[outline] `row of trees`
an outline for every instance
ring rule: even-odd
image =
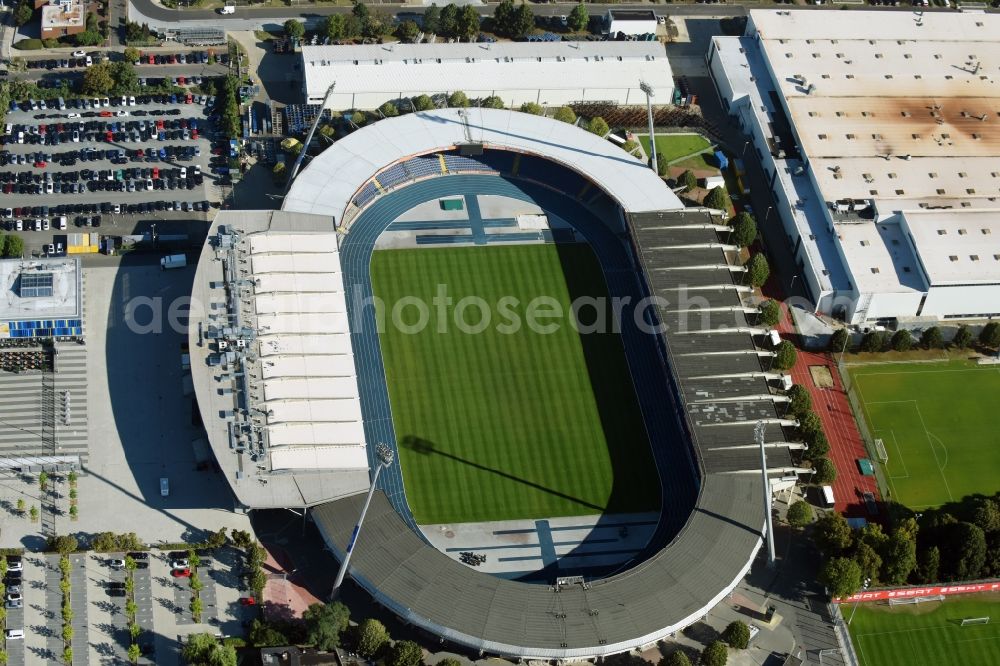
[[[827,456],[830,449],[829,443],[823,431],[822,421],[812,408],[812,402],[810,393],[804,386],[796,384],[788,391],[788,413],[798,419],[797,438],[808,445],[803,457],[811,462],[815,472],[812,480],[817,483],[824,484],[834,481],[836,477],[836,468]]]
[[[827,513],[815,524],[813,538],[827,559],[821,571],[820,580],[836,598],[855,594],[868,580],[871,586],[896,586],[909,583],[924,584],[969,580],[1000,575],[1000,492],[991,497],[970,496],[957,503],[938,509],[927,510],[916,519],[912,514],[896,519],[888,535],[879,524],[869,524],[859,531],[852,530],[843,516],[834,512]]]
[[[239,81],[234,75],[228,75],[223,79],[221,87],[216,97],[216,110],[220,115],[222,131],[231,139],[235,139],[240,135],[241,125],[239,99]]]
[[[922,331],[918,339],[915,339],[909,330],[898,330],[890,336],[888,332],[874,330],[864,334],[858,347],[858,351],[874,353],[891,350],[896,351],[908,351],[916,347],[927,349],[940,349],[946,347],[941,330],[934,325]],[[995,349],[1000,345],[1000,323],[990,322],[984,326],[977,339],[967,325],[960,325],[948,347],[956,349],[967,349],[976,342],[983,347]],[[849,350],[850,335],[846,329],[838,329],[831,337],[830,347],[831,351]]]
[[[91,95],[128,95],[137,93],[140,89],[135,68],[127,62],[123,61],[114,62],[104,61],[90,67],[84,72],[81,93]]]

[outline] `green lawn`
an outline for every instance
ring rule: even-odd
[[[400,298],[415,295],[429,304],[442,284],[455,304],[468,295],[481,297],[489,304],[494,321],[481,333],[464,333],[455,326],[454,307],[448,309],[447,332],[438,332],[436,316],[422,332],[408,333],[387,322],[379,333],[408,504],[420,524],[467,522],[658,510],[658,479],[618,334],[580,334],[564,320],[554,333],[533,332],[525,325],[515,332],[501,332],[498,302],[503,297],[519,299],[510,309],[524,320],[528,302],[539,296],[553,297],[566,312],[571,299],[580,295],[607,296],[606,285],[594,253],[586,246],[531,245],[376,251],[371,269],[374,294],[385,302],[387,313]],[[402,323],[413,324],[419,317],[415,306],[400,311]],[[469,324],[480,320],[478,309],[469,307],[462,318]]]
[[[667,134],[656,136],[656,143],[658,154],[666,155],[669,162],[709,148],[712,144],[700,134]],[[649,135],[639,135],[639,140],[646,154],[650,153]]]
[[[921,664],[940,666],[965,666],[995,664],[1000,663],[1000,594],[988,594],[951,597],[947,601],[889,607],[884,604],[859,604],[849,629],[861,666],[910,666]],[[989,624],[960,626],[961,618],[992,616]],[[852,614],[851,605],[844,605],[842,611],[847,618]]]
[[[993,406],[994,397],[1000,394],[1000,372],[992,366],[977,367],[967,360],[942,363],[908,363],[853,366],[850,371],[856,391],[864,403],[864,415],[873,437],[883,439],[889,458],[885,468],[893,499],[913,509],[937,506],[973,493],[995,493],[1000,475],[1000,411]]]

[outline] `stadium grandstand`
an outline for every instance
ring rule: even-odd
[[[292,184],[281,211],[222,212],[214,222],[195,277],[194,297],[204,298],[206,317],[190,326],[192,371],[211,445],[244,507],[281,506],[307,508],[331,552],[342,558],[378,462],[374,444],[397,445],[373,311],[356,305],[372,295],[369,267],[376,241],[399,215],[417,205],[449,196],[500,195],[531,202],[576,226],[572,238],[587,240],[598,258],[612,295],[660,296],[648,324],[664,324],[656,335],[641,334],[639,324],[623,328],[622,337],[661,481],[662,512],[655,536],[642,554],[602,576],[553,576],[542,585],[480,573],[430,545],[421,535],[407,507],[398,465],[383,469],[351,562],[351,579],[403,620],[465,649],[506,657],[548,659],[591,658],[648,646],[699,620],[746,576],[762,543],[766,504],[761,494],[759,449],[754,443],[754,425],[767,424],[768,474],[774,487],[799,473],[781,429],[796,423],[782,418],[767,329],[756,323],[757,311],[741,299],[740,268],[730,266],[719,220],[707,209],[686,209],[655,173],[608,141],[564,123],[509,110],[450,109],[386,119],[349,135],[315,158]],[[330,360],[338,387],[297,396],[304,402],[293,415],[274,408],[291,394],[274,394],[261,364],[271,340],[292,334],[341,336],[337,349],[353,359],[353,367]],[[263,291],[275,288],[268,271],[279,271],[287,285],[299,280],[334,293],[349,293],[343,319],[340,299],[322,300],[323,330],[308,328],[310,299],[287,303],[288,323],[258,318]],[[342,429],[308,430],[316,439],[275,443],[271,434],[279,417],[306,423],[334,418],[324,401],[351,400]],[[298,361],[310,351],[287,347],[283,373],[330,374]],[[678,292],[687,287],[704,297],[696,308],[684,309]],[[282,447],[321,450],[299,453],[284,467],[274,465]],[[495,230],[486,230],[470,242],[493,242]],[[328,461],[329,465],[302,466],[307,459]],[[309,380],[326,387],[330,378]]]

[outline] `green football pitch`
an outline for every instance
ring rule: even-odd
[[[953,361],[945,363],[897,364],[853,366],[850,370],[855,390],[864,405],[863,412],[872,436],[883,441],[889,461],[884,466],[892,499],[913,509],[938,506],[974,493],[993,494],[997,489],[996,479],[1000,476],[1000,410],[993,405],[995,396],[1000,395],[1000,370],[995,366],[977,366],[967,361]]]
[[[380,327],[380,340],[407,501],[418,523],[436,524],[650,511],[659,510],[659,482],[619,335],[615,333],[582,335],[566,320],[537,320],[543,324],[558,323],[553,332],[507,327],[513,313],[525,321],[531,300],[548,296],[567,313],[572,299],[582,295],[607,296],[606,284],[594,253],[584,245],[540,245],[382,250],[373,253],[371,272],[374,295],[385,304],[385,324]],[[431,306],[430,323],[417,333],[405,328],[420,323],[416,305],[401,306],[405,297],[415,297]],[[491,321],[481,332],[482,310],[457,307],[465,297],[480,297],[489,306]],[[442,287],[455,305],[438,309],[431,303]],[[456,321],[479,325],[461,330]]]
[[[910,605],[860,604],[848,628],[861,666],[910,666],[921,664],[940,666],[965,666],[995,664],[1000,663],[1000,594],[990,594],[953,597],[943,602],[934,601]],[[989,623],[961,626],[962,619],[992,616]],[[841,609],[845,617],[850,617],[853,607],[845,604]]]

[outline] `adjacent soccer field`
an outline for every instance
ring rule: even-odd
[[[920,664],[939,666],[965,666],[995,664],[1000,663],[1000,594],[951,597],[947,601],[889,607],[881,604],[859,604],[849,629],[861,666],[912,666]],[[962,618],[992,616],[989,624],[961,626]],[[852,606],[845,604],[841,609],[845,617],[850,617]]]
[[[659,510],[659,482],[618,333],[581,335],[565,320],[539,320],[543,323],[560,322],[554,333],[535,332],[523,326],[511,333],[497,325],[511,320],[500,316],[500,298],[524,321],[529,302],[538,297],[551,297],[567,311],[571,299],[581,295],[608,296],[603,275],[590,247],[545,245],[380,250],[373,254],[371,272],[374,294],[386,303],[387,318],[380,337],[407,500],[416,520],[422,524],[469,522]],[[406,332],[391,323],[393,304],[414,296],[430,305],[441,284],[456,305],[466,296],[481,297],[490,306],[492,322],[480,333],[463,332],[455,325],[455,305],[448,308],[443,333],[433,305],[429,324],[419,332]],[[397,319],[406,325],[419,322],[418,307],[397,308]],[[469,325],[481,322],[481,310],[469,306],[460,316]]]
[[[1000,474],[1000,410],[993,404],[1000,393],[1000,369],[994,366],[978,367],[966,361],[954,361],[942,364],[890,364],[851,367],[855,390],[864,403],[864,416],[874,437],[883,439],[889,459],[885,467],[893,499],[913,509],[937,506],[973,493],[994,494]]]

